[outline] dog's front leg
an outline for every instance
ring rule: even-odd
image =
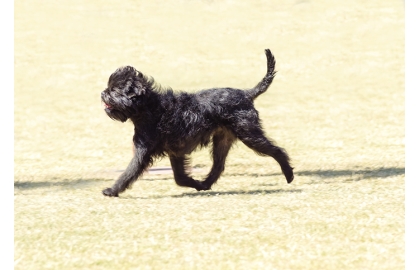
[[[151,157],[144,148],[138,148],[136,147],[134,156],[127,168],[120,176],[113,186],[111,188],[107,188],[102,191],[103,195],[113,197],[118,197],[119,193],[123,192],[132,185],[150,164],[151,162]]]

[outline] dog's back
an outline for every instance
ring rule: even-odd
[[[276,62],[274,57],[270,50],[266,48],[265,52],[267,59],[267,71],[265,77],[252,89],[245,90],[230,88],[216,88],[204,90],[194,94],[197,101],[202,110],[209,112],[213,115],[215,114],[221,116],[227,113],[224,118],[228,118],[230,114],[237,110],[245,111],[246,110],[254,109],[252,102],[254,100],[268,89],[272,82],[276,74],[275,67]]]

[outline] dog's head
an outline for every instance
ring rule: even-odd
[[[141,108],[141,104],[152,88],[153,81],[148,78],[131,66],[126,66],[117,69],[110,77],[108,82],[108,86],[101,94],[101,99],[105,106],[105,111],[110,118],[116,120],[123,122],[135,115],[138,114]]]

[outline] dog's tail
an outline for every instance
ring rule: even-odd
[[[275,59],[273,55],[269,49],[265,49],[265,53],[267,58],[267,72],[264,78],[253,88],[246,91],[247,95],[252,99],[254,99],[267,90],[271,84],[274,78],[276,73],[275,68],[275,63],[276,63]]]

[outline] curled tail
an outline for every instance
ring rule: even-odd
[[[248,95],[251,99],[254,99],[267,90],[271,84],[274,78],[276,73],[275,68],[275,63],[276,63],[275,59],[273,55],[269,49],[265,49],[265,53],[267,58],[267,72],[264,78],[253,88],[246,91]]]

